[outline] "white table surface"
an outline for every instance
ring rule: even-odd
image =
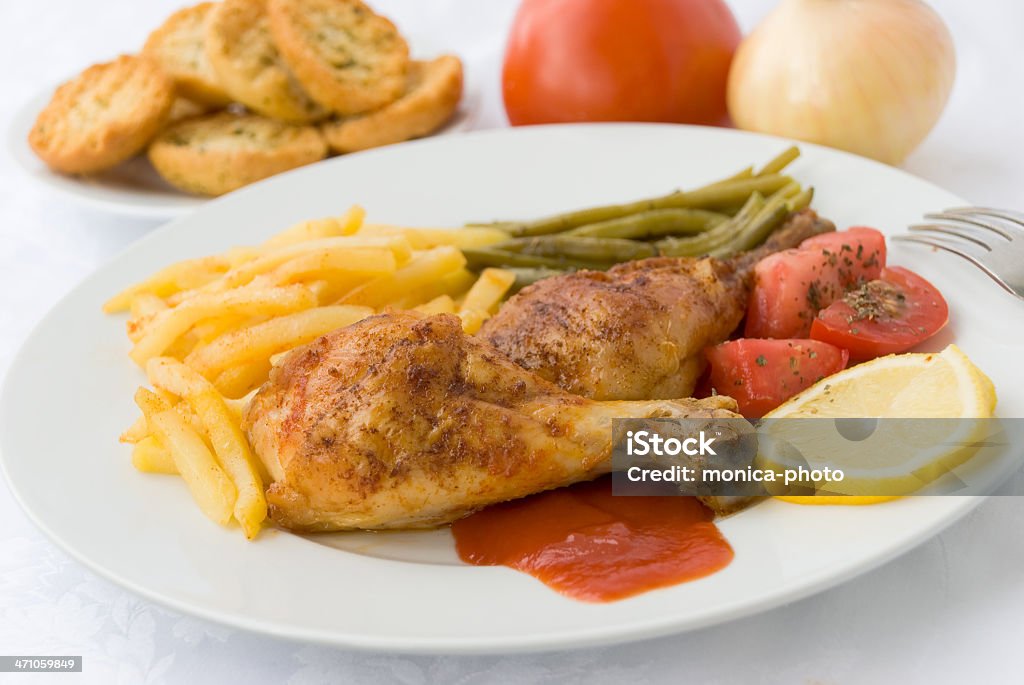
[[[1019,682],[1019,656],[1024,630],[1024,536],[1019,533],[1024,501],[1016,497],[994,497],[947,531],[882,568],[820,595],[747,619],[688,634],[611,648],[513,657],[416,657],[355,653],[270,639],[189,618],[142,600],[86,571],[45,540],[23,516],[4,485],[0,485],[0,654],[83,654],[86,672],[79,675],[0,675],[0,682],[189,683],[510,683],[733,682],[740,683]],[[1013,0],[935,1],[952,30],[958,47],[959,71],[951,103],[935,131],[905,165],[907,169],[977,203],[1024,209],[1024,5]],[[115,217],[79,207],[24,179],[5,152],[0,159],[0,373],[4,372],[22,340],[53,303],[89,272],[156,225],[152,222]],[[0,14],[0,128],[6,133],[14,109],[41,88],[118,52],[136,50],[149,30],[180,4],[178,0],[39,0],[24,2],[4,0]],[[373,5],[392,16],[424,51],[448,47],[466,58],[470,87],[482,95],[477,128],[505,126],[498,88],[501,51],[514,0],[376,0]],[[769,0],[731,0],[742,26],[748,30],[774,4]],[[1018,478],[1006,491],[1024,493],[1024,478]],[[60,379],[39,378],[59,392]]]

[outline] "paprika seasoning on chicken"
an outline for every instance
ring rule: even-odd
[[[610,476],[535,495],[522,499],[495,505],[451,524],[460,559],[474,565],[505,565],[531,575],[562,594],[580,600],[596,602],[615,601],[650,590],[700,578],[724,568],[733,559],[733,550],[713,522],[713,513],[694,497],[672,496],[613,496]]]

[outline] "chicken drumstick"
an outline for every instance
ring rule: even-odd
[[[811,235],[834,230],[833,223],[821,219],[810,209],[792,215],[762,247],[728,260],[710,258],[653,258],[621,264],[605,272],[586,271],[545,279],[519,292],[485,323],[478,334],[519,365],[570,392],[598,400],[628,400],[690,396],[705,364],[703,350],[726,339],[741,321],[746,310],[754,264],[767,254],[798,245]]]
[[[450,522],[484,506],[589,479],[611,470],[611,419],[667,417],[721,418],[736,416],[731,398],[612,402],[598,402],[572,395],[509,361],[486,341],[464,334],[459,319],[451,315],[424,316],[410,311],[375,316],[329,334],[288,354],[247,408],[245,421],[250,440],[274,481],[266,492],[272,519],[282,527],[307,531],[424,527]]]

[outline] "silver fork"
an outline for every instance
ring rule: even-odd
[[[982,270],[1008,292],[1024,300],[1024,214],[1010,211],[984,207],[961,207],[924,215],[937,223],[919,224],[908,226],[912,234],[895,236],[894,240],[924,244],[962,257]]]

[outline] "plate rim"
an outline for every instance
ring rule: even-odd
[[[560,649],[623,643],[683,632],[723,623],[754,614],[819,593],[875,568],[923,543],[968,513],[987,498],[978,496],[957,498],[947,505],[942,515],[932,519],[923,533],[919,530],[851,563],[845,564],[839,573],[824,567],[811,582],[802,581],[753,603],[739,601],[724,610],[718,609],[684,621],[672,616],[644,620],[641,625],[605,627],[554,635],[534,635],[517,639],[499,639],[463,640],[454,645],[448,637],[437,640],[393,636],[386,639],[297,627],[292,625],[270,622],[212,609],[168,596],[126,579],[79,551],[73,541],[61,537],[26,504],[21,491],[10,475],[6,440],[12,380],[28,352],[29,344],[55,317],[67,300],[130,253],[143,247],[193,217],[181,216],[166,223],[119,252],[81,280],[53,305],[25,338],[13,358],[0,390],[0,468],[15,500],[29,519],[60,549],[98,575],[149,600],[177,611],[241,629],[285,639],[324,644],[362,650],[431,654],[484,654],[553,651]],[[675,129],[680,128],[721,130],[714,127],[636,123],[549,125],[528,128],[605,127],[618,129],[634,127]],[[955,195],[930,182],[898,169],[848,153],[801,142],[802,147],[824,149],[827,153],[851,157],[900,174],[950,195]],[[256,183],[228,196],[211,200],[203,206],[218,204],[225,201],[240,202],[235,196],[260,192],[263,184],[276,182],[282,175]],[[483,137],[515,135],[515,129],[492,129],[469,132],[464,136]],[[741,136],[752,136],[778,143],[793,143],[788,139],[739,131],[730,131]],[[441,145],[444,139],[428,139],[406,142],[404,146]],[[317,164],[344,164],[343,157]],[[365,155],[379,154],[391,148],[361,152]],[[302,173],[316,165],[311,165],[285,174]]]

